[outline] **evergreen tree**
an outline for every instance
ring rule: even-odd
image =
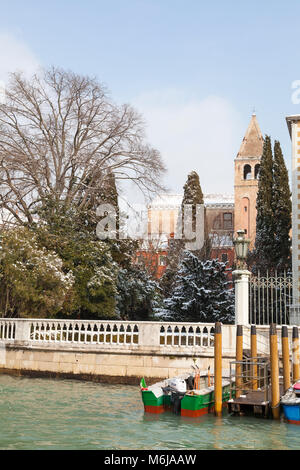
[[[291,200],[291,194],[289,184],[288,172],[285,163],[280,144],[278,141],[275,141],[274,148],[274,160],[273,183],[273,206],[274,228],[274,264],[276,268],[281,270],[290,268],[291,262],[291,241],[290,237],[292,205]]]
[[[228,282],[225,270],[227,265],[216,260],[210,260],[202,261],[193,253],[189,251],[185,251],[184,256],[181,262],[170,297],[165,300],[164,304],[165,308],[158,317],[176,321],[203,322],[211,322],[220,321],[228,323],[232,322],[234,318],[234,299],[232,289],[228,289]]]
[[[199,250],[193,250],[197,256],[201,259],[208,259],[210,255],[211,249],[211,245],[209,237],[207,232],[206,225],[206,211],[204,208],[204,227],[196,227],[196,213],[197,205],[204,205],[204,201],[202,189],[200,183],[199,176],[196,171],[192,171],[188,176],[188,178],[184,186],[184,193],[182,202],[181,207],[181,213],[180,215],[182,224],[183,242],[194,243],[197,237],[200,237],[200,231],[204,229],[204,242],[203,247]],[[189,239],[185,239],[186,235],[184,232],[184,205],[192,205],[192,222],[191,227],[193,232],[199,231],[198,232],[194,238],[190,240]]]
[[[182,215],[182,220],[184,220],[184,204],[192,205],[193,214],[192,215],[193,219],[192,220],[192,230],[195,231],[196,227],[196,204],[204,204],[203,193],[200,184],[199,176],[196,171],[192,171],[188,176],[187,180],[184,186],[184,193],[181,207]]]
[[[166,298],[171,295],[171,291],[173,287],[178,269],[179,262],[183,252],[183,245],[182,240],[169,239],[169,245],[166,257],[166,268],[164,273],[159,282],[160,287],[163,297]]]
[[[173,239],[169,240],[169,247],[167,255],[166,270],[160,281],[160,286],[164,297],[168,297],[171,293],[175,280],[178,271],[178,267],[184,252],[186,243],[194,243],[196,240],[196,236],[192,239],[185,239],[184,226],[184,213],[185,205],[189,205],[192,206],[192,231],[196,233],[196,228],[203,231],[203,227],[196,227],[196,206],[204,204],[204,199],[199,177],[196,171],[192,171],[188,176],[185,184],[183,188],[184,192],[183,198],[177,221],[177,233],[181,233],[183,238],[181,239]],[[201,259],[209,259],[211,251],[211,243],[206,228],[206,214],[204,208],[204,246],[199,250],[193,250],[193,253]]]
[[[289,269],[291,261],[291,242],[289,234],[291,227],[291,194],[289,186],[288,174],[279,142],[275,140],[274,147],[274,157],[273,157],[270,137],[266,135],[262,156],[259,177],[257,204],[256,233],[255,248],[249,255],[248,260],[254,271],[259,269],[263,274],[267,270],[272,271],[276,269]]]
[[[259,175],[258,191],[256,205],[257,210],[256,225],[256,234],[255,247],[254,251],[251,255],[252,260],[254,260],[255,266],[261,270],[272,269],[274,257],[274,227],[273,204],[273,159],[271,143],[271,138],[266,135],[264,143]]]
[[[147,270],[140,266],[133,265],[120,269],[118,274],[117,289],[117,314],[124,320],[138,320],[143,321],[150,320],[153,315],[154,309],[159,306],[160,300],[160,290],[157,282],[152,279]]]

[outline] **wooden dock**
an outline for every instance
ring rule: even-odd
[[[237,414],[241,416],[244,415],[258,415],[262,417],[272,417],[271,400],[271,387],[268,387],[267,392],[263,390],[249,391],[237,398],[234,398],[228,401],[228,409],[229,413]],[[280,397],[283,393],[283,385],[280,385]]]

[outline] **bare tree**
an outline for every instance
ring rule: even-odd
[[[0,208],[11,215],[13,219],[21,223],[25,221],[32,222],[34,209],[45,199],[50,197],[66,204],[77,203],[83,210],[87,207],[93,196],[100,191],[107,173],[114,173],[116,180],[133,180],[144,193],[161,189],[160,178],[165,169],[158,151],[145,142],[144,124],[140,115],[128,104],[118,106],[111,99],[105,87],[93,78],[82,76],[54,67],[48,70],[43,70],[29,80],[19,73],[12,74],[6,89],[6,102],[0,105]]]

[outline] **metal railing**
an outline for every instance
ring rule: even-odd
[[[241,361],[234,361],[230,362],[230,400],[234,396],[246,394],[250,392],[257,391],[263,393],[265,402],[267,402],[269,398],[270,380],[270,362],[268,357],[256,357],[254,358],[246,358]]]
[[[257,276],[252,275],[250,279],[249,292],[249,324],[266,325],[272,323],[289,325],[291,308],[293,305],[293,282],[292,275],[285,271],[279,274],[276,271],[270,275],[268,271],[265,275],[261,275],[259,271]]]

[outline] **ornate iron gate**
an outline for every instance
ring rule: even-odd
[[[269,272],[262,276],[259,271],[257,276],[252,275],[250,279],[249,292],[249,320],[250,324],[257,324],[264,325],[272,323],[289,325],[290,321],[290,308],[293,304],[293,297],[292,274],[285,271],[279,274],[276,272],[270,275]]]

